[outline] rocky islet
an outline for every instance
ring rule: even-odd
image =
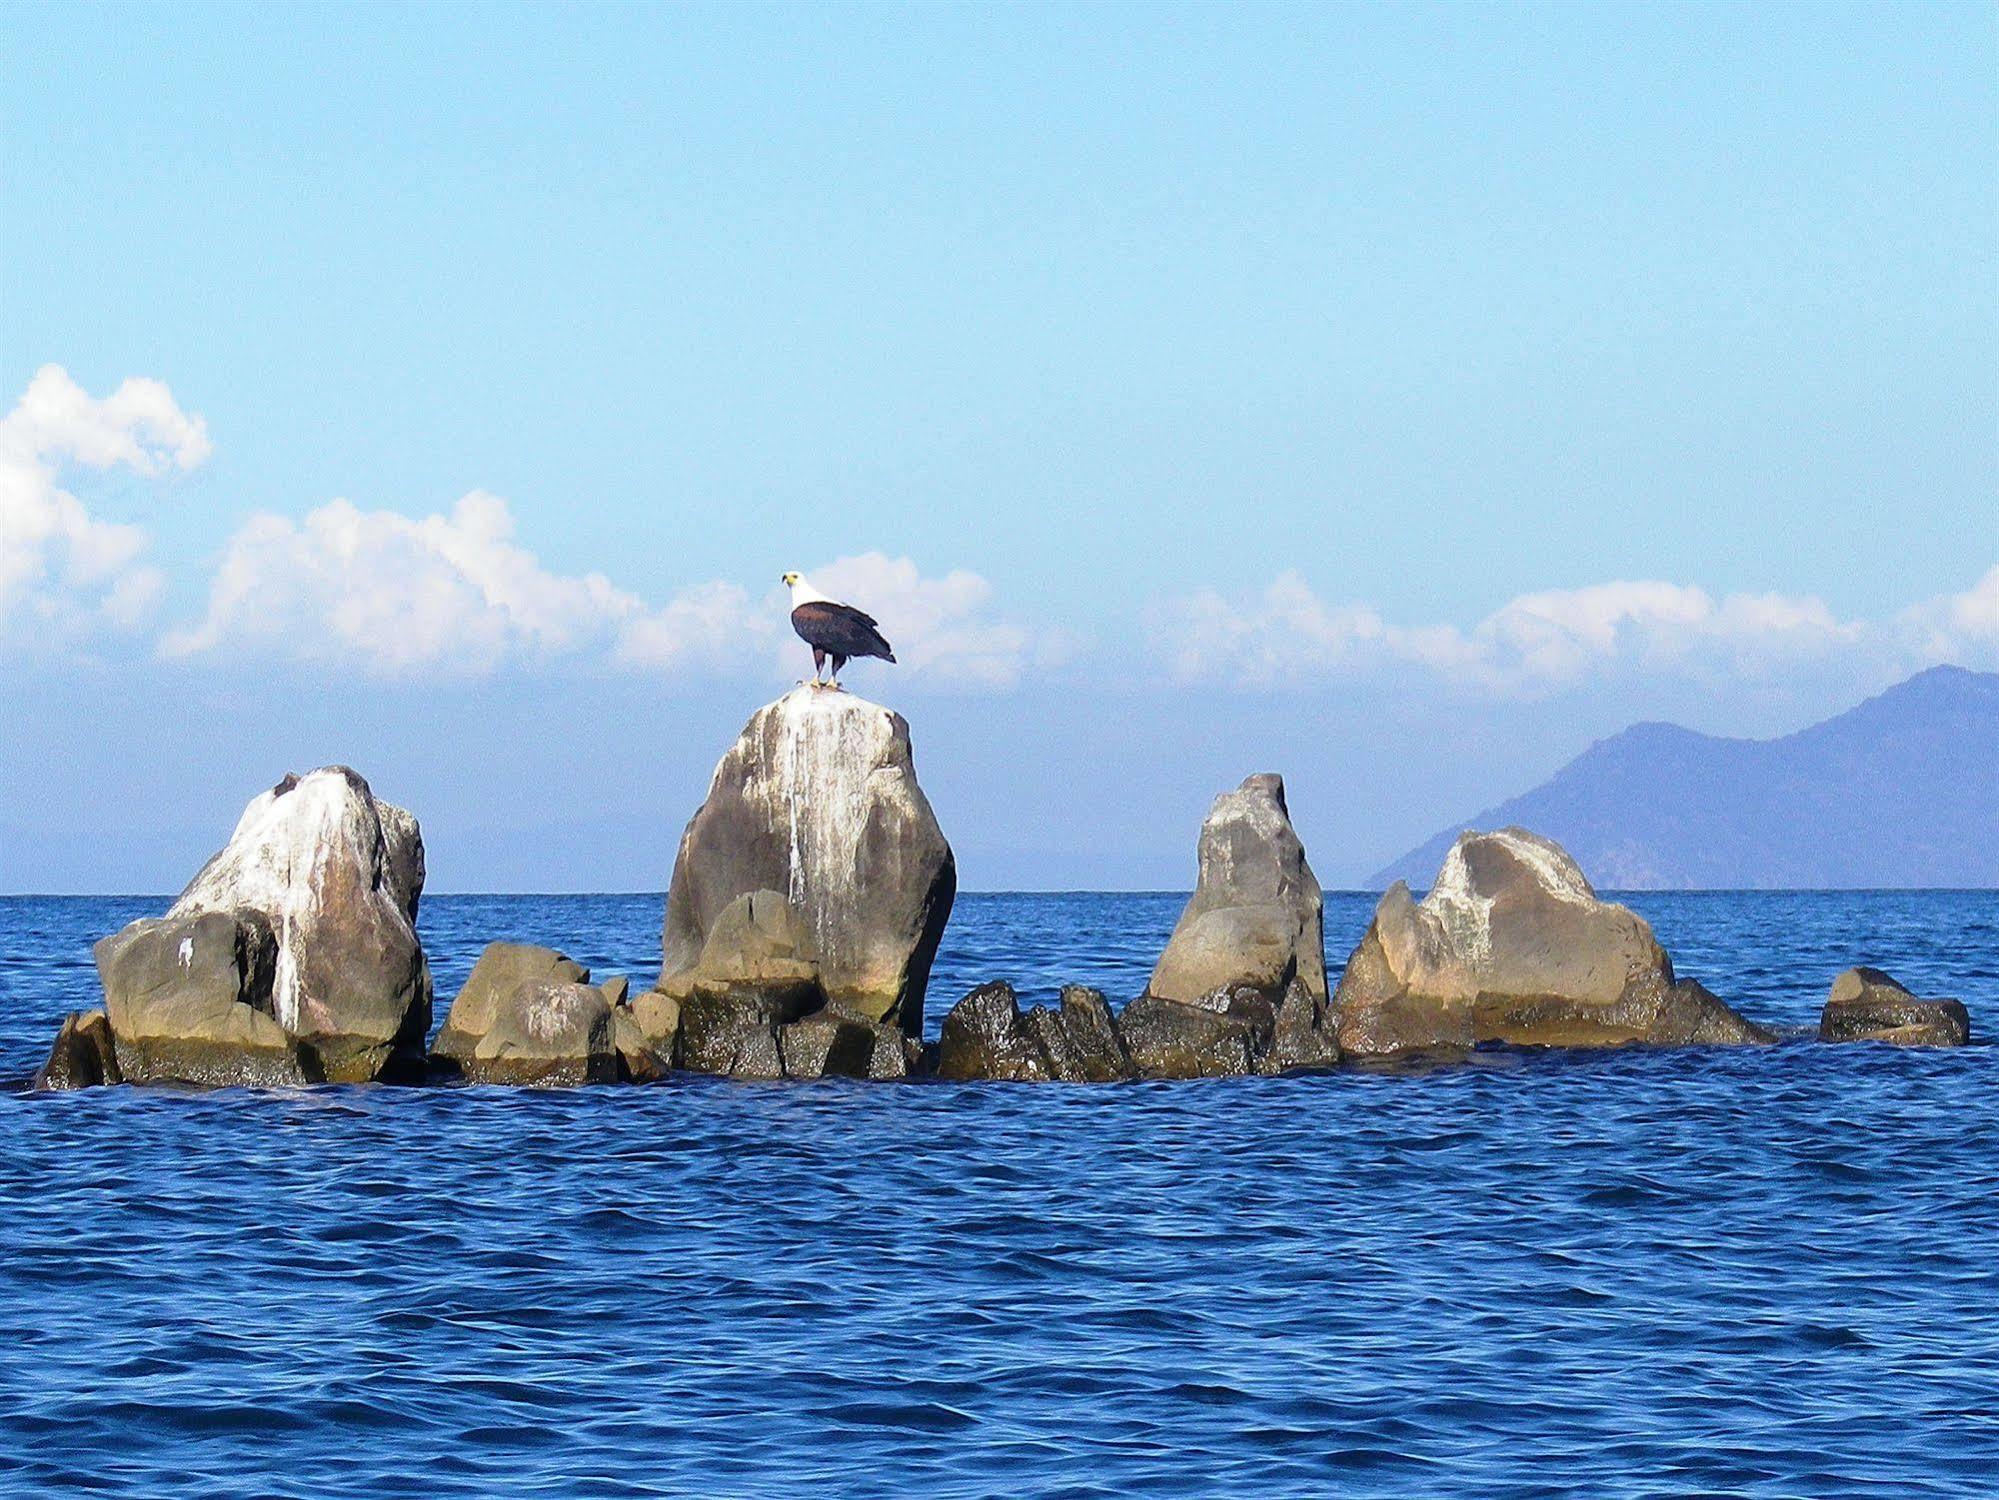
[[[956,893],[955,857],[916,778],[908,724],[897,714],[847,693],[801,687],[756,712],[724,756],[678,847],[663,923],[661,974],[643,991],[616,975],[594,984],[587,968],[550,948],[498,940],[484,950],[429,1047],[431,977],[415,928],[426,863],[419,824],[344,766],[287,777],[251,801],[229,839],[161,918],[140,920],[96,945],[105,1008],[67,1017],[36,1083],[52,1091],[126,1082],[191,1086],[440,1081],[540,1086],[659,1081],[677,1070],[759,1080],[828,1078],[1087,1083],[1285,1073],[1408,1055],[1461,1055],[1481,1046],[1575,1047],[1761,1045],[1778,1039],[1675,967],[1642,917],[1598,896],[1564,849],[1522,828],[1461,834],[1421,900],[1396,882],[1329,988],[1322,899],[1277,775],[1257,774],[1217,798],[1199,832],[1196,885],[1143,992],[1118,1011],[1101,992],[1071,985],[1055,1004],[1026,1007],[1003,980],[978,985],[945,1014],[938,1043],[922,1043],[928,979]],[[1969,1042],[1970,1020],[1959,1001],[1918,999],[1881,971],[1858,967],[1835,980],[1819,1038],[1933,1047]]]

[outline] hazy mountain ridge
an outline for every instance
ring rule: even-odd
[[[1562,842],[1599,888],[1773,888],[1990,887],[1999,883],[1999,675],[1946,666],[1929,669],[1843,713],[1778,739],[1750,740],[1714,737],[1667,723],[1641,723],[1593,745],[1544,784],[1444,831],[1376,873],[1371,883],[1382,887],[1396,879],[1427,887],[1460,829],[1522,825]]]

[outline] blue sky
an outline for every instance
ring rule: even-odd
[[[1354,878],[1640,717],[1756,735],[1797,727],[1937,659],[1999,666],[1999,56],[1990,7],[371,7],[8,7],[0,111],[0,395],[7,417],[0,888],[176,889],[256,788],[284,769],[347,758],[425,820],[438,888],[651,888],[733,728],[805,666],[785,643],[775,575],[798,566],[880,615],[906,667],[855,670],[851,685],[905,711],[969,885],[1184,884],[1206,799],[1251,769],[1284,770],[1315,861],[1330,884]]]

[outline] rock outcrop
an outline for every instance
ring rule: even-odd
[[[659,996],[647,996],[645,1008],[626,1004],[629,982],[617,975],[593,986],[589,969],[550,947],[497,941],[487,946],[452,1005],[431,1050],[432,1073],[473,1082],[556,1086],[658,1079],[673,1067],[677,1033],[677,1010],[658,1006]]]
[[[1679,980],[1647,923],[1628,908],[1599,900],[1580,869],[1558,845],[1521,828],[1466,834],[1453,847],[1433,888],[1419,904],[1400,881],[1384,895],[1368,930],[1350,958],[1334,1000],[1341,1051],[1362,1056],[1426,1050],[1463,1050],[1483,1042],[1576,1047],[1760,1043],[1775,1040],[1696,983]]]
[[[899,715],[842,692],[801,687],[755,713],[716,769],[706,800],[682,836],[667,900],[659,994],[678,1005],[683,1066],[744,1076],[775,1077],[786,1071],[779,1030],[819,1017],[844,1018],[920,1037],[930,968],[955,896],[955,860],[915,776],[907,724]],[[816,1032],[800,1034],[791,1051],[802,1061],[819,1051]],[[826,1066],[845,1066],[854,1050],[844,1041],[825,1050]]]
[[[1117,1017],[1120,1034],[1139,1073],[1154,1078],[1218,1077],[1331,1065],[1340,1056],[1327,1012],[1322,893],[1288,813],[1282,777],[1262,773],[1216,799],[1200,831],[1197,885],[1144,992]]]
[[[226,847],[207,863],[163,918],[139,921],[96,945],[117,1066],[127,1082],[282,1084],[417,1076],[431,1013],[430,977],[414,924],[425,872],[421,833],[410,813],[376,801],[364,779],[337,765],[281,782],[249,803]]]
[[[34,1078],[34,1089],[64,1091],[122,1082],[107,1015],[101,1010],[69,1014],[60,1028],[49,1058]]]
[[[1322,894],[1288,814],[1282,777],[1260,773],[1215,800],[1199,834],[1197,884],[1146,987],[1148,996],[1194,1006],[1220,993],[1248,987],[1275,1005],[1295,979],[1322,1002],[1328,997],[1323,946]]]
[[[1023,1014],[1012,986],[1002,981],[980,985],[966,995],[944,1018],[936,1066],[939,1078],[958,1080],[1099,1082],[1133,1078],[1136,1072],[1103,994],[1077,985],[1063,988],[1057,1009],[1038,1006]]]
[[[1954,999],[1925,1000],[1915,996],[1885,971],[1858,966],[1837,976],[1822,1014],[1819,1033],[1821,1040],[1832,1042],[1873,1041],[1907,1046],[1946,1047],[1965,1045],[1970,1039],[1969,1015],[1962,1002]]]

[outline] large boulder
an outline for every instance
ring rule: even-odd
[[[955,895],[955,860],[914,774],[908,728],[902,717],[844,692],[801,687],[755,713],[716,769],[707,798],[684,832],[675,863],[665,916],[660,993],[681,1003],[682,1041],[693,1068],[749,1048],[760,1071],[776,1058],[776,1028],[825,1010],[920,1036],[930,968]]]
[[[286,1086],[321,1080],[325,1076],[316,1059],[272,1013],[277,942],[263,913],[248,910],[234,913],[208,912],[141,920],[98,942],[94,951],[121,1076],[131,1082],[170,1082],[198,1086]]]
[[[602,991],[586,983],[536,980],[514,989],[495,1009],[491,1025],[478,1040],[470,1056],[460,1062],[462,1073],[469,1082],[548,1086],[617,1082],[622,1074],[611,1003]]]
[[[1401,881],[1389,889],[1341,978],[1334,1004],[1341,1050],[1363,1056],[1422,1050],[1463,1050],[1483,1042],[1576,1047],[1762,1043],[1774,1036],[1741,1017],[1697,983],[1679,980],[1646,921],[1627,908],[1600,900],[1572,859],[1556,844],[1518,827],[1491,833],[1465,833],[1449,853],[1435,885],[1419,904]]]
[[[1211,996],[1246,987],[1258,991],[1274,1006],[1296,980],[1321,1001],[1327,999],[1321,889],[1288,814],[1282,777],[1262,773],[1245,779],[1238,789],[1216,797],[1198,838],[1198,882],[1151,977],[1146,994],[1161,1000],[1199,1006]]]
[[[1926,1000],[1917,997],[1886,972],[1865,966],[1851,969],[1837,976],[1821,1016],[1819,1038],[1828,1042],[1875,1041],[1908,1046],[1962,1046],[1971,1039],[1968,1012],[1960,1001],[1953,999]]]
[[[550,1086],[619,1081],[652,1082],[673,1067],[678,1029],[678,1006],[653,992],[630,1000],[628,980],[619,974],[592,985],[590,969],[552,948],[513,942],[488,943],[453,1003],[431,1049],[432,1073],[477,1082]]]
[[[445,1021],[430,1049],[433,1061],[448,1071],[472,1057],[505,1010],[519,1010],[519,996],[529,985],[588,983],[589,969],[551,948],[515,942],[495,942],[487,944],[447,1013]]]
[[[212,858],[162,918],[138,922],[97,944],[96,955],[119,1066],[126,1080],[266,1084],[415,1076],[431,1014],[430,976],[414,924],[425,873],[419,825],[407,811],[377,802],[364,779],[344,766],[286,778],[250,802],[225,848]]]
[[[939,1077],[954,1080],[1108,1082],[1135,1076],[1133,1065],[1104,996],[1099,991],[1078,986],[1064,987],[1058,1008],[1036,1007],[1023,1014],[1013,987],[1002,981],[980,985],[966,995],[944,1018],[936,1063]]]

